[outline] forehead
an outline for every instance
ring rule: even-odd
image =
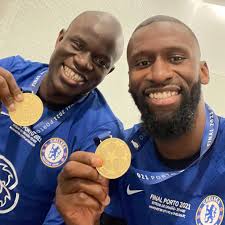
[[[135,54],[141,51],[150,51],[155,52],[160,51],[166,49],[182,49],[188,51],[193,51],[197,46],[196,42],[193,36],[189,30],[181,24],[173,22],[154,22],[151,24],[143,27],[139,29],[132,35],[128,48],[128,58]]]
[[[91,48],[96,48],[101,52],[110,56],[115,57],[116,53],[117,45],[116,47],[118,37],[116,35],[113,31],[113,29],[108,29],[108,27],[104,24],[94,18],[91,20],[86,18],[82,18],[78,20],[76,20],[72,23],[67,31],[67,35],[71,38],[78,38],[80,39]]]

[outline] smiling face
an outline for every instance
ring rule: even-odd
[[[138,107],[142,114],[142,118],[150,133],[156,137],[161,138],[174,138],[178,135],[181,135],[191,129],[193,124],[194,118],[200,99],[201,92],[200,87],[200,83],[208,83],[208,75],[204,72],[208,69],[200,61],[200,50],[197,41],[189,30],[181,24],[173,22],[162,21],[164,22],[155,22],[140,28],[134,32],[128,46],[128,56],[130,87],[130,91]]]
[[[50,60],[48,76],[48,86],[54,94],[54,96],[60,96],[64,102],[69,102],[77,96],[87,93],[98,85],[110,71],[113,68],[114,64],[122,54],[122,47],[123,40],[121,29],[119,23],[113,18],[105,14],[84,13],[82,14],[74,20],[66,31],[61,31],[58,38],[55,49]],[[109,25],[111,29],[108,29]]]

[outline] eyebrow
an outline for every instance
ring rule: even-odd
[[[175,51],[180,52],[184,53],[189,54],[189,52],[188,48],[183,45],[178,45],[180,46],[172,46],[164,48],[163,47],[163,52],[169,52],[173,51],[175,52],[177,52]],[[134,50],[134,52],[129,55],[131,56],[127,57],[131,59],[135,58],[140,57],[144,55],[153,55],[154,53],[154,51],[147,49],[143,50],[141,49],[139,50]]]
[[[71,39],[72,41],[77,40],[80,42],[82,43],[80,44],[86,44],[86,43],[80,36],[76,35],[72,36],[71,35]]]

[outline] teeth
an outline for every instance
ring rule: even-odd
[[[172,96],[178,95],[178,92],[174,91],[163,91],[165,92],[160,92],[150,93],[149,96],[150,98],[155,99],[163,99],[168,98]]]
[[[64,67],[65,75],[69,78],[75,81],[80,82],[84,81],[83,76],[82,78],[79,74],[75,73],[74,74],[74,70],[73,72],[69,67],[65,66]]]

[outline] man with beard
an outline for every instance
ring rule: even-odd
[[[94,11],[87,11],[75,18],[66,30],[61,30],[57,39],[54,51],[50,60],[49,65],[37,62],[26,60],[19,56],[11,57],[0,60],[0,100],[3,102],[0,123],[0,224],[9,225],[34,225],[47,224],[51,213],[47,216],[54,200],[58,174],[72,152],[82,148],[88,151],[94,151],[96,147],[95,142],[104,137],[113,136],[120,137],[122,125],[113,113],[102,95],[96,87],[113,69],[116,62],[121,56],[123,48],[123,36],[121,26],[117,19],[109,13]],[[10,113],[18,111],[18,102],[25,101],[25,96],[24,92],[31,92],[40,98],[44,105],[44,111],[40,120],[30,126],[22,126],[13,123],[9,117]],[[36,105],[28,102],[23,104],[36,111]],[[31,115],[23,115],[25,119]]]
[[[73,162],[70,167],[66,165],[64,170],[59,175],[56,199],[57,206],[64,218],[67,225],[92,225],[99,223],[106,225],[158,225],[223,224],[225,194],[224,193],[225,186],[224,182],[225,174],[224,163],[225,119],[217,117],[209,106],[205,104],[201,91],[201,84],[207,84],[209,80],[208,69],[206,63],[200,60],[200,48],[196,37],[190,28],[177,19],[166,16],[156,16],[146,20],[137,27],[129,41],[127,52],[127,57],[129,68],[129,90],[141,114],[143,122],[135,126],[126,132],[126,140],[132,153],[132,160],[131,165],[127,173],[117,180],[110,181],[108,186],[108,180],[101,177],[95,168],[101,166],[103,162],[93,153],[75,152],[71,158]],[[70,183],[71,188],[67,188]]]

